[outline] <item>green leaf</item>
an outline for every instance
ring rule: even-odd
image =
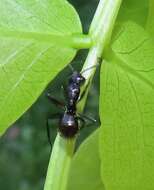
[[[101,167],[102,177],[106,190],[146,190],[154,189],[154,109],[154,45],[149,36],[142,27],[132,22],[128,22],[120,26],[124,29],[117,36],[112,43],[110,50],[106,53],[104,62],[102,66],[101,71],[100,110],[101,123],[102,123],[100,139],[100,154],[102,163]]]
[[[104,188],[103,184],[101,180],[100,173],[100,162],[98,148],[98,144],[99,130],[98,130],[92,134],[88,139],[84,141],[82,145],[80,146],[73,159],[73,161],[71,166],[71,170],[68,183],[68,190],[86,190],[84,189],[93,190],[103,190]]]
[[[7,127],[20,117],[34,102],[46,86],[66,64],[70,62],[75,55],[76,51],[72,46],[74,34],[81,34],[82,32],[80,21],[78,15],[70,4],[64,0],[40,0],[36,1],[32,0],[0,0],[0,74],[0,135],[5,131]]]
[[[148,12],[148,7],[149,3],[148,0],[124,0],[120,9],[119,13],[118,18],[117,20],[121,22],[128,21],[130,20],[135,22],[143,26],[145,26],[147,20]]]

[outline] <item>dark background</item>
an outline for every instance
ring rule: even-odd
[[[46,120],[51,114],[59,111],[60,110],[50,103],[46,97],[46,92],[51,92],[53,96],[63,99],[63,94],[61,90],[61,85],[65,82],[62,80],[71,74],[70,68],[65,68],[56,78],[55,80],[51,82],[47,88],[38,99],[36,103],[11,127],[8,130],[0,140],[0,189],[7,190],[42,190],[44,184],[50,153],[50,145],[49,145],[46,133]],[[69,0],[74,6],[79,14],[82,22],[83,28],[85,33],[87,33],[90,24],[97,6],[99,0]],[[92,87],[89,94],[87,103],[85,111],[85,114],[89,115],[95,118],[99,121],[98,114],[99,77],[99,72],[97,71]],[[94,130],[98,127],[98,123],[96,124],[89,124],[81,131],[77,142],[77,146]],[[74,69],[80,70],[84,62],[87,52],[86,50],[81,50],[78,54],[73,62]],[[54,141],[56,134],[56,126],[57,122],[56,120],[50,123],[52,129],[51,130],[52,141]]]

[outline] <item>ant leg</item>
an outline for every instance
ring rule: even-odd
[[[52,149],[51,135],[49,134],[51,134],[50,131],[49,120],[58,119],[60,118],[61,114],[59,113],[55,113],[57,114],[53,114],[50,116],[51,117],[47,119],[46,124],[46,128],[48,141],[51,146]]]
[[[79,102],[80,102],[86,93],[89,86],[89,83],[88,83],[85,88],[81,95],[79,96],[78,101]]]
[[[68,100],[68,95],[66,94],[68,94],[67,91],[66,86],[64,85],[62,85],[61,88],[63,91],[64,96],[66,101]]]
[[[82,118],[86,118],[84,119],[88,120],[93,123],[96,123],[96,120],[93,118],[92,118],[89,116],[84,115],[80,113],[77,114]]]
[[[48,141],[51,147],[52,150],[52,145],[50,132],[49,119],[47,119],[46,124],[46,129]]]
[[[85,121],[82,117],[78,116],[75,118],[79,121],[80,120],[82,124],[81,127],[82,129],[85,125]]]
[[[62,102],[53,97],[52,97],[50,93],[47,93],[47,97],[50,101],[51,102],[56,105],[64,109],[65,104]]]

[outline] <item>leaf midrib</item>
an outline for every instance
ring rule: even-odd
[[[93,42],[91,36],[84,34],[78,34],[80,33],[72,34],[64,34],[58,35],[53,33],[53,34],[44,33],[34,32],[15,31],[0,29],[0,38],[8,38],[18,40],[26,40],[33,41],[38,43],[53,44],[60,47],[68,47],[76,49],[83,49],[90,48],[93,44]]]
[[[47,43],[53,43],[51,44],[55,43],[57,45],[68,45],[70,46],[73,36],[71,35],[65,35],[49,34],[33,32],[16,31],[6,30],[1,30],[0,28],[0,38],[14,38],[18,40],[34,40],[39,42],[40,44],[40,42]]]

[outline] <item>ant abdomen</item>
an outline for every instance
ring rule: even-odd
[[[64,114],[60,121],[59,128],[60,135],[64,137],[69,139],[70,137],[70,139],[75,137],[79,130],[78,123],[78,121],[76,117],[73,117],[75,116],[71,114],[66,112],[65,114],[64,112]]]

